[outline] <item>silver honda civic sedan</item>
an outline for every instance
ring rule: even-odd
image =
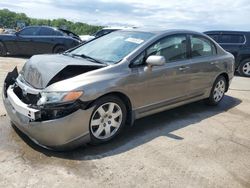
[[[19,73],[16,68],[7,75],[4,84],[3,98],[5,107],[10,118],[14,125],[36,143],[50,149],[63,149],[74,148],[88,142],[96,144],[107,142],[115,137],[121,132],[125,125],[132,125],[134,120],[172,108],[203,99],[210,105],[217,105],[223,98],[224,94],[228,89],[234,74],[234,57],[229,53],[223,50],[217,43],[207,36],[201,33],[183,30],[167,30],[163,31],[143,30],[124,30],[114,32],[99,38],[94,39],[62,54],[46,55],[36,55],[29,59]]]

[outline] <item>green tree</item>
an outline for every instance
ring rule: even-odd
[[[38,26],[44,25],[61,28],[65,28],[79,35],[91,34],[101,29],[102,27],[103,26],[98,26],[90,25],[85,23],[68,21],[68,20],[62,18],[50,20],[51,19],[41,19],[31,18],[27,17],[27,15],[23,13],[18,13],[10,11],[7,9],[0,9],[0,25],[2,25],[7,28],[16,28],[17,26],[17,21],[26,22],[24,23],[28,26],[36,25],[40,25]]]

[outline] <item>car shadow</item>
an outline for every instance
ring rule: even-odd
[[[58,152],[45,149],[35,144],[26,136],[19,131],[15,129],[16,131],[23,139],[28,145],[37,151],[41,152],[46,155],[70,160],[88,160],[104,158],[105,157],[119,154],[128,151],[146,143],[158,137],[164,136],[181,142],[184,138],[176,135],[171,132],[199,122],[204,120],[208,118],[219,114],[225,112],[238,105],[242,102],[241,100],[230,96],[225,96],[222,102],[217,106],[209,106],[205,105],[203,101],[201,101],[182,106],[171,110],[166,111],[153,115],[140,119],[135,122],[134,126],[128,127],[116,138],[108,143],[95,146],[91,145],[87,145],[71,151]]]
[[[28,59],[32,57],[33,56],[27,55],[5,55],[7,56],[3,56],[6,57],[13,58],[24,59]]]

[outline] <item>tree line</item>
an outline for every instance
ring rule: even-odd
[[[92,34],[102,28],[102,26],[98,26],[90,25],[85,23],[68,21],[68,20],[60,18],[61,19],[43,19],[29,18],[26,14],[22,13],[18,13],[11,11],[7,9],[0,9],[0,26],[7,28],[11,28],[15,29],[18,27],[18,23],[25,23],[26,26],[36,25],[44,25],[61,28],[65,28],[79,35]]]

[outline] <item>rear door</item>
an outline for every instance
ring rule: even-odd
[[[191,84],[188,92],[192,94],[193,95],[200,95],[204,94],[205,91],[211,87],[211,83],[216,74],[216,70],[217,57],[218,59],[217,54],[216,47],[213,42],[206,38],[202,36],[198,35],[191,35],[189,36],[190,46],[190,55],[191,59],[190,66],[190,74],[192,75],[191,80]]]

